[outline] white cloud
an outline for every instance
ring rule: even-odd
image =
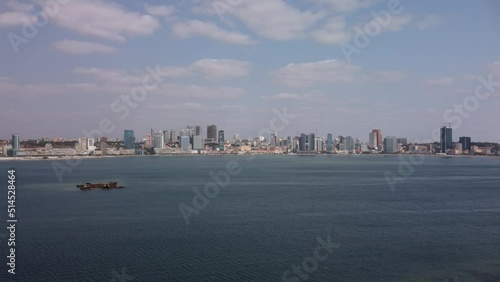
[[[107,45],[98,43],[70,40],[62,40],[53,43],[52,46],[61,51],[71,54],[79,55],[94,54],[106,54],[119,52],[117,48]]]
[[[392,71],[380,70],[374,72],[370,75],[368,75],[367,79],[368,81],[379,82],[397,82],[402,80],[406,78],[407,74],[403,72],[399,71]]]
[[[325,61],[312,62],[297,64],[290,64],[271,73],[272,80],[275,82],[285,86],[298,87],[310,86],[316,83],[333,83],[337,82],[344,83],[352,82],[356,80],[355,75],[361,71],[361,67],[343,62],[339,60],[323,60]]]
[[[230,6],[226,14],[234,16],[246,24],[247,27],[257,34],[268,39],[281,40],[300,39],[306,36],[306,32],[316,24],[325,15],[322,13],[314,13],[310,11],[302,11],[293,6],[289,5],[284,1],[255,0],[251,1],[242,1],[237,5]]]
[[[146,13],[147,12],[152,15],[157,16],[165,17],[167,18],[171,16],[175,11],[175,7],[163,5],[155,6],[147,4],[145,6]]]
[[[251,63],[243,61],[237,60],[232,60],[224,59],[220,60],[212,59],[203,59],[193,63],[190,68],[191,69],[200,73],[207,78],[219,79],[222,78],[231,77],[246,76],[249,72],[251,68]]]
[[[192,20],[184,22],[176,23],[173,27],[173,31],[174,35],[180,38],[186,39],[196,35],[204,36],[213,39],[228,43],[234,44],[245,45],[249,45],[256,44],[256,42],[246,35],[239,33],[226,30],[221,28],[213,23],[196,20]]]
[[[412,17],[408,15],[394,15],[388,25],[383,28],[383,31],[392,32],[394,32],[402,30],[404,26],[408,24],[412,21]]]
[[[346,28],[345,17],[340,16],[329,19],[322,29],[315,30],[311,34],[314,39],[319,42],[325,44],[339,44],[350,40],[350,35]]]
[[[30,17],[32,16],[28,13],[22,12],[6,12],[2,14],[0,14],[0,27],[6,27],[21,26],[27,22],[29,22]]]
[[[26,12],[32,12],[34,9],[35,8],[33,4],[30,4],[22,3],[16,0],[9,0],[6,2],[6,6],[15,11]]]
[[[435,78],[430,78],[423,81],[422,83],[426,85],[433,85],[445,87],[449,87],[454,85],[455,81],[456,80],[452,77],[433,77]]]
[[[416,22],[415,25],[419,30],[425,30],[436,26],[440,24],[440,18],[435,15],[429,15],[424,18]]]
[[[126,11],[121,5],[116,4],[99,0],[73,0],[68,3],[59,6],[59,12],[53,17],[53,21],[59,26],[78,33],[122,42],[130,37],[150,35],[160,27],[159,21],[150,15],[145,15],[135,12]],[[47,5],[48,2],[42,2],[42,5]]]

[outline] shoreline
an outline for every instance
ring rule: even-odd
[[[199,156],[210,157],[233,156],[247,157],[250,156],[279,156],[302,157],[334,156],[332,157],[343,156],[347,156],[356,157],[360,156],[373,157],[405,157],[410,156],[429,157],[452,158],[483,158],[500,157],[496,155],[445,155],[423,154],[280,154],[266,153],[244,154],[184,154],[180,153],[178,154],[156,155],[128,155],[106,156],[55,156],[33,157],[0,157],[0,162],[17,161],[56,161],[80,159],[94,159],[117,158],[140,157],[194,157]]]

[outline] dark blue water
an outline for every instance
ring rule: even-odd
[[[15,168],[17,172],[17,198],[16,275],[6,275],[7,241],[1,237],[0,281],[282,281],[282,275],[294,265],[300,268],[302,278],[315,281],[500,281],[500,158],[452,158],[428,157],[422,165],[414,166],[414,172],[391,190],[384,175],[388,170],[397,175],[400,162],[397,157],[365,156],[260,156],[252,160],[245,156],[206,157],[144,157],[97,159],[85,160],[59,182],[52,167],[53,161],[34,161],[0,162],[1,186],[7,188],[7,168]],[[208,173],[224,171],[229,162],[239,166],[240,173],[230,177],[228,186],[224,188],[197,214],[192,214],[187,225],[179,210],[180,203],[193,206],[194,188],[201,189],[213,180]],[[336,246],[326,259],[304,270],[301,262],[313,257],[319,238],[326,241],[328,236]],[[76,189],[75,185],[86,181],[105,182],[117,180],[127,189],[82,191]],[[6,191],[0,196],[1,232],[6,233]],[[287,281],[305,281],[292,273]]]

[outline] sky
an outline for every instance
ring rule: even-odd
[[[0,7],[0,138],[7,139],[16,132],[22,139],[48,137],[79,138],[90,132],[100,132],[109,137],[122,137],[124,128],[134,130],[138,138],[143,138],[151,130],[180,130],[189,125],[205,126],[215,124],[229,136],[237,133],[243,138],[257,136],[267,128],[277,131],[279,136],[294,136],[302,132],[325,136],[329,133],[367,140],[371,129],[381,129],[384,136],[406,137],[415,141],[435,138],[435,129],[449,123],[454,129],[454,142],[461,136],[470,136],[476,141],[500,142],[498,125],[500,104],[500,3],[492,0],[467,1],[463,0],[424,1],[398,0],[174,0],[170,1],[148,0],[125,1],[107,0],[2,0]],[[289,118],[283,126],[271,126],[278,112],[285,112]]]

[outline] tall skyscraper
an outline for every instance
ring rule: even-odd
[[[124,147],[127,149],[135,149],[135,143],[136,139],[135,138],[134,131],[132,130],[124,130],[124,140],[123,138]]]
[[[169,143],[170,138],[168,130],[164,130],[163,133],[164,137],[164,141],[165,143]]]
[[[212,142],[217,142],[217,129],[216,125],[210,125],[208,126],[207,127],[207,141]]]
[[[452,137],[452,128],[449,126],[445,126],[441,128],[440,133],[441,148],[440,153],[448,153],[446,152],[450,149],[452,149],[452,142],[453,144]]]
[[[327,134],[327,150],[328,152],[332,152],[333,148],[333,135],[331,134]]]
[[[224,151],[224,142],[225,144],[224,130],[220,130],[218,133],[219,150],[222,151]]]
[[[299,151],[303,151],[302,152],[306,151],[307,135],[303,133],[302,133],[299,138]]]
[[[369,134],[369,141],[368,143],[369,147],[373,148],[377,148],[377,133],[371,132]]]
[[[309,151],[313,152],[314,150],[315,152],[315,135],[314,133],[310,133],[308,139],[308,144],[309,148],[308,146]]]
[[[172,130],[170,132],[170,143],[174,143],[178,142],[177,138],[176,131]]]
[[[189,137],[187,136],[181,136],[180,139],[180,148],[184,151],[189,151],[190,145],[189,141]]]
[[[202,130],[201,126],[195,126],[195,135],[200,136],[202,135]]]
[[[19,135],[13,134],[12,137],[12,150],[19,150],[20,148],[20,144]]]
[[[345,150],[350,153],[354,151],[355,146],[354,145],[354,140],[351,136],[347,136],[345,139]]]
[[[20,149],[20,144],[19,135],[13,134],[12,137],[12,155],[13,157],[17,157],[19,153]]]
[[[159,131],[160,132],[154,133],[153,138],[153,145],[154,149],[164,149],[164,137],[163,132]]]
[[[470,152],[471,148],[471,137],[461,137],[460,136],[459,141],[462,145],[462,149],[465,151],[466,150]]]
[[[204,148],[203,136],[199,135],[195,135],[197,136],[193,136],[193,150],[203,150]]]
[[[377,148],[380,149],[383,147],[383,143],[382,132],[380,129],[373,129],[372,132],[373,133],[377,134]]]
[[[384,153],[389,154],[394,154],[399,152],[399,146],[398,141],[396,137],[389,136],[384,139]]]

